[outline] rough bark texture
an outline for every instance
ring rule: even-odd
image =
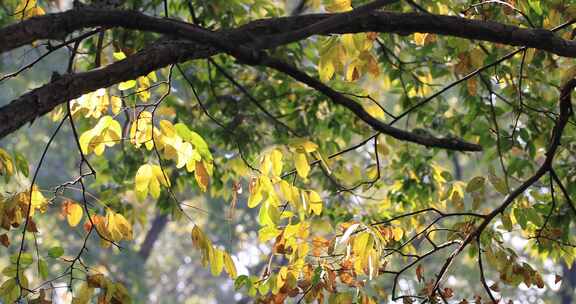
[[[300,40],[299,30],[312,29],[318,34],[341,33],[373,32],[407,34],[418,32],[425,32],[536,48],[567,57],[576,57],[576,42],[563,40],[550,31],[539,29],[525,29],[493,22],[473,20],[458,17],[418,14],[407,14],[388,12],[373,12],[358,18],[348,18],[348,22],[336,26],[331,22],[325,22],[329,27],[315,26],[330,18],[344,14],[317,14],[259,20],[238,28],[218,31],[209,31],[194,25],[172,19],[152,17],[133,11],[108,10],[88,8],[84,8],[32,18],[0,29],[0,53],[28,44],[39,39],[60,39],[75,31],[96,26],[109,27],[121,27],[129,29],[156,32],[172,38],[154,43],[149,47],[126,59],[97,70],[70,75],[65,75],[25,94],[0,109],[0,139],[34,119],[47,113],[60,104],[89,92],[140,76],[168,65],[194,59],[209,57],[220,52],[225,52],[254,65],[266,65],[259,54],[253,56],[254,46],[263,49],[293,42],[292,36]],[[479,151],[481,147],[454,139],[428,138],[390,127],[366,115],[358,116],[377,130],[398,138],[426,145],[464,151]],[[342,96],[330,96],[334,102],[344,105],[356,114],[364,112],[360,106]],[[303,74],[299,81],[306,78],[308,85],[324,93],[330,93],[330,88]],[[278,34],[283,39],[273,39]]]
[[[351,20],[336,27],[331,26],[329,33],[321,28],[315,28],[317,34],[371,32],[409,34],[417,32],[437,34],[499,43],[516,46],[525,46],[539,49],[565,57],[576,57],[576,42],[562,39],[551,31],[543,29],[527,29],[495,22],[475,20],[458,17],[427,14],[382,12],[373,12],[361,18]],[[134,11],[106,10],[88,8],[37,17],[0,29],[0,53],[28,44],[39,39],[60,39],[74,31],[95,26],[116,27],[155,32],[182,38],[193,39],[197,42],[207,42],[199,32],[205,32],[201,28],[181,21],[164,18],[151,17]],[[261,47],[272,47],[277,46],[273,39],[267,39],[266,35],[276,35],[290,31],[296,31],[335,15],[336,14],[311,14],[307,15],[258,20],[239,28],[220,31],[215,33],[226,34],[231,41],[246,43],[259,40]],[[284,44],[295,41],[294,39],[285,39],[278,42]],[[300,36],[295,34],[294,38],[298,40]]]
[[[16,130],[27,122],[31,122],[36,118],[46,114],[59,105],[69,100],[79,97],[83,94],[121,82],[132,79],[173,63],[182,62],[192,59],[205,57],[215,53],[213,49],[183,41],[164,41],[156,44],[122,61],[97,69],[82,73],[63,75],[47,84],[25,94],[0,109],[0,139]]]
[[[152,223],[150,229],[146,235],[145,240],[144,240],[138,253],[144,262],[146,262],[150,256],[154,247],[154,245],[160,236],[160,235],[165,228],[168,222],[168,216],[164,214],[157,214]]]

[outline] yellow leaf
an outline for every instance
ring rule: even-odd
[[[263,198],[262,189],[260,179],[257,178],[253,178],[250,183],[249,188],[250,195],[247,203],[249,208],[253,208],[259,205]]]
[[[155,72],[153,71],[151,72],[147,75],[145,76],[154,82],[158,81],[157,80],[157,77]]]
[[[137,81],[138,85],[137,92],[138,97],[144,102],[148,101],[151,95],[150,90],[150,82],[148,77],[144,76],[140,77],[138,77]]]
[[[350,53],[356,52],[357,49],[355,39],[355,34],[344,34],[340,36],[340,41],[346,50]]]
[[[330,80],[333,76],[335,72],[335,67],[332,61],[328,59],[321,58],[319,62],[318,68],[319,72],[319,77],[322,82],[326,82]]]
[[[147,196],[148,192],[148,187],[153,175],[151,165],[147,164],[143,164],[138,170],[135,176],[135,190],[137,195],[138,195],[141,201]]]
[[[428,35],[428,33],[414,33],[414,42],[416,45],[423,46],[425,45],[426,38]]]
[[[357,235],[354,240],[353,247],[353,252],[362,259],[368,254],[369,245],[371,246],[372,235],[368,232],[364,232]]]
[[[268,153],[263,155],[262,155],[260,163],[260,170],[261,174],[266,175],[268,175],[272,167],[272,164],[270,156],[272,156]]]
[[[204,161],[196,161],[195,168],[195,178],[202,191],[204,192],[206,191],[209,184],[209,179],[210,177],[204,165]]]
[[[332,0],[330,5],[326,5],[325,7],[326,11],[331,12],[343,12],[352,10],[351,4],[351,0]]]
[[[126,55],[121,51],[119,52],[115,52],[113,53],[113,57],[117,60],[122,60],[126,58]]]
[[[147,111],[142,111],[138,116],[136,120],[132,124],[130,130],[130,142],[135,145],[136,148],[139,148],[143,143],[147,149],[150,150],[154,147],[153,137],[152,114]]]
[[[311,153],[317,150],[318,149],[318,145],[310,141],[305,141],[301,143],[302,148],[308,153]]]
[[[86,304],[90,303],[90,301],[94,294],[94,288],[89,286],[86,282],[83,282],[80,286],[80,287],[75,296],[72,300],[72,304]]]
[[[74,203],[70,203],[67,207],[67,218],[68,224],[72,227],[76,227],[81,220],[83,215],[83,208],[78,204]]]
[[[305,153],[300,152],[296,152],[295,157],[295,165],[298,175],[302,178],[306,179],[310,171],[310,167]]]
[[[134,80],[129,80],[125,82],[121,82],[118,86],[118,89],[121,91],[127,90],[132,88],[136,86],[136,81]]]
[[[280,234],[280,230],[274,227],[270,226],[262,227],[259,231],[259,241],[262,242],[266,242],[276,237]]]
[[[45,11],[41,8],[37,6],[37,1],[35,0],[20,0],[19,4],[18,5],[15,10],[14,15],[17,19],[21,19],[21,20],[30,18],[34,16],[44,15]]]
[[[133,239],[132,227],[130,223],[124,218],[124,216],[111,210],[112,209],[106,209],[106,231],[110,234],[111,240],[115,241],[119,241],[124,239],[129,240]]]
[[[48,201],[47,200],[39,190],[37,186],[35,185],[34,185],[32,190],[31,199],[31,206],[32,208],[30,212],[30,216],[34,216],[35,209],[38,209],[43,212],[46,207]]]
[[[394,240],[397,241],[401,240],[404,234],[404,231],[399,227],[395,227],[394,226],[393,231]]]
[[[373,117],[382,119],[385,118],[385,113],[381,107],[373,101],[367,101],[362,101],[362,105],[365,111]]]
[[[14,166],[12,158],[6,151],[0,148],[0,175],[5,175],[10,176],[14,174]]]
[[[171,184],[170,181],[164,173],[161,167],[157,165],[153,165],[152,168],[154,175],[161,185],[165,186],[166,187],[170,187]]]
[[[223,256],[224,264],[224,268],[228,274],[231,279],[235,279],[237,275],[237,272],[236,267],[232,259],[228,253],[226,252],[225,251]]]
[[[214,254],[212,246],[212,242],[206,236],[200,227],[196,225],[192,229],[192,244],[194,248],[199,249],[202,254],[202,266],[206,266],[211,259]]]
[[[316,191],[310,190],[308,192],[309,203],[310,205],[310,211],[316,215],[320,215],[322,211],[323,205],[323,204],[322,200],[320,196]]]
[[[135,190],[138,198],[142,200],[150,193],[151,197],[158,198],[160,194],[160,184],[168,187],[170,186],[170,182],[162,171],[161,167],[157,165],[143,164],[138,170],[135,176]]]
[[[288,269],[286,266],[282,266],[279,272],[278,271],[276,286],[278,288],[282,288],[286,282],[286,281],[288,274]]]
[[[93,128],[85,132],[80,136],[79,140],[82,151],[86,154],[93,152],[97,155],[101,155],[104,151],[105,147],[111,147],[120,141],[122,132],[120,124],[110,116],[103,116]]]
[[[275,176],[280,176],[282,172],[283,163],[282,162],[283,155],[282,154],[279,150],[275,149],[271,151],[270,155],[270,159],[272,163],[272,171]]]
[[[211,243],[201,229],[201,228],[196,225],[195,224],[192,230],[192,238],[193,246],[197,249],[203,249],[206,247],[211,247]]]
[[[224,264],[224,253],[223,251],[219,249],[213,248],[212,253],[210,257],[210,266],[211,272],[213,276],[218,276],[221,272],[223,268]]]
[[[117,114],[121,111],[122,107],[122,101],[119,97],[115,96],[111,96],[110,99],[111,110],[113,114]]]

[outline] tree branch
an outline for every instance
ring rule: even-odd
[[[374,11],[360,18],[349,20],[338,25],[329,27],[311,26],[336,15],[343,15],[347,13],[333,14],[315,14],[257,20],[238,28],[213,32],[235,43],[255,41],[262,41],[264,36],[296,31],[307,28],[306,35],[295,35],[278,40],[268,39],[259,46],[266,48],[277,47],[278,43],[285,44],[298,41],[305,37],[316,35],[368,32],[393,33],[406,35],[417,32],[438,34],[474,40],[480,40],[516,46],[524,46],[538,49],[566,57],[576,57],[576,42],[560,38],[551,31],[543,29],[527,29],[490,21],[472,20],[460,17],[428,14],[385,12]],[[174,19],[151,17],[135,11],[130,11],[85,8],[31,18],[0,29],[0,54],[40,39],[61,39],[68,34],[80,29],[98,26],[119,27],[136,30],[155,32],[182,38],[192,39],[198,42],[207,42],[198,31],[204,31],[200,27]]]
[[[497,215],[503,212],[527,189],[539,180],[543,175],[552,170],[553,159],[560,145],[563,132],[573,111],[571,100],[571,95],[572,91],[576,86],[576,79],[572,79],[562,86],[559,101],[560,114],[556,120],[556,123],[552,131],[551,138],[546,154],[545,160],[535,173],[508,195],[500,205],[487,215],[477,228],[470,233],[462,243],[446,260],[438,274],[435,282],[434,291],[439,290],[439,286],[448,269],[458,254],[464,250],[472,241],[481,235],[486,228]]]
[[[116,27],[156,32],[193,40],[198,44],[180,42],[161,43],[105,68],[74,75],[67,75],[40,88],[33,90],[0,109],[0,121],[6,122],[0,126],[0,139],[21,126],[50,111],[64,100],[72,99],[100,88],[131,79],[168,65],[196,58],[205,58],[218,53],[217,49],[223,50],[240,59],[259,59],[260,56],[247,56],[253,49],[240,43],[260,40],[253,37],[272,35],[305,28],[339,14],[320,14],[259,20],[235,29],[212,32],[182,21],[152,17],[133,11],[107,10],[87,8],[32,18],[0,29],[0,53],[13,49],[39,39],[57,39],[82,28],[95,26]],[[373,31],[406,34],[414,32],[427,32],[515,45],[521,45],[549,51],[564,56],[576,56],[576,42],[563,40],[550,31],[539,29],[525,29],[493,22],[470,20],[458,17],[384,12],[373,12],[361,18],[354,19],[333,29],[332,33],[349,33]],[[367,115],[361,106],[305,74],[300,74],[297,78],[330,97],[334,102],[344,105],[375,129],[398,138],[429,146],[468,151],[479,151],[481,147],[452,139],[442,139],[426,136],[421,136],[391,127]],[[269,40],[262,48],[274,47],[274,40]],[[292,41],[283,39],[282,44]],[[252,64],[263,64],[257,60]]]
[[[26,93],[0,109],[0,138],[4,137],[28,122],[32,122],[37,118],[49,112],[57,106],[82,95],[124,81],[136,78],[175,62],[182,62],[196,58],[203,58],[212,55],[215,50],[184,41],[163,41],[153,45],[126,59],[107,66],[103,68],[81,73],[64,75],[43,86]]]

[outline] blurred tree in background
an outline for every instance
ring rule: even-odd
[[[128,0],[122,1],[0,0],[0,291],[2,303],[490,303],[574,303],[576,283],[575,257],[576,123],[571,96],[576,83],[575,0],[434,1],[268,0]]]

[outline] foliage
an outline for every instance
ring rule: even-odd
[[[225,272],[238,292],[261,303],[307,302],[332,303],[443,303],[501,303],[517,301],[520,288],[555,290],[563,277],[541,266],[547,262],[571,264],[575,261],[576,125],[570,94],[576,84],[573,60],[576,50],[571,31],[576,3],[562,0],[452,1],[385,1],[315,0],[297,1],[251,0],[180,1],[130,0],[115,8],[81,3],[61,14],[55,2],[21,0],[7,3],[0,22],[0,51],[7,52],[22,46],[46,50],[41,57],[68,46],[70,55],[66,71],[0,109],[0,118],[7,118],[0,130],[2,138],[34,119],[49,120],[56,126],[39,158],[31,159],[18,149],[0,147],[0,243],[7,248],[10,264],[3,269],[0,296],[3,302],[52,303],[49,284],[65,281],[73,296],[72,303],[132,303],[130,286],[86,263],[89,250],[114,252],[131,242],[141,242],[149,208],[181,225],[191,224],[188,245],[199,253],[201,264],[217,277]],[[215,237],[202,225],[203,209],[188,203],[190,196],[226,201],[228,211],[213,205],[207,221],[242,226],[240,213],[250,215],[257,225],[257,242],[270,250],[259,269],[240,274],[234,247]],[[38,184],[38,174],[59,132],[70,131],[63,141],[72,142],[76,169],[68,182],[49,185]],[[44,228],[55,218],[67,224],[66,231],[83,236],[75,243],[37,241],[50,231]],[[478,274],[465,289],[449,278],[464,277],[471,271]],[[0,81],[13,81],[25,69],[34,68],[35,61],[12,74],[7,73]],[[515,246],[518,239],[526,241],[524,249]],[[54,29],[40,26],[54,20]]]

